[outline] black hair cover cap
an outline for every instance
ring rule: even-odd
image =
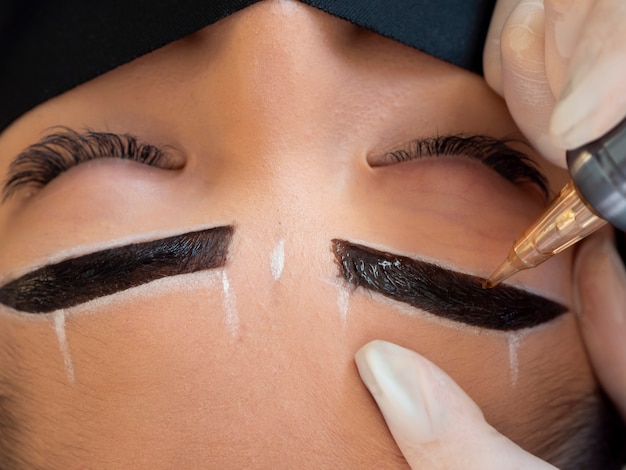
[[[113,0],[92,2],[83,0],[0,0],[0,132],[21,115],[41,103],[114,68],[207,26],[260,0]],[[482,51],[495,0],[302,0],[307,4],[474,72],[482,73]]]

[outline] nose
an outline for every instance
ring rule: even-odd
[[[341,59],[346,39],[354,35],[359,28],[321,11],[293,0],[269,0],[261,2],[243,10],[198,33],[195,39],[198,43],[197,53],[206,57],[205,66],[194,80],[198,88],[193,106],[199,110],[198,120],[204,123],[204,133],[211,129],[213,146],[217,140],[238,144],[238,151],[271,152],[287,153],[296,143],[305,142],[314,144],[328,127],[328,116],[333,113],[337,100],[336,91],[347,79],[341,71],[346,68]],[[243,142],[241,134],[233,135],[236,129],[246,129],[246,136]]]
[[[236,227],[228,281],[233,292],[253,291],[254,295],[237,295],[237,307],[242,324],[262,323],[260,311],[267,307],[275,322],[284,310],[286,324],[299,306],[291,304],[290,292],[333,269],[328,246],[331,234],[311,233],[327,222],[321,196],[332,185],[331,177],[337,168],[328,164],[341,137],[336,121],[338,98],[345,88],[349,68],[343,63],[347,39],[355,34],[358,28],[335,17],[296,1],[286,0],[270,0],[257,3],[187,38],[178,53],[185,58],[186,69],[194,76],[186,79],[185,113],[178,118],[193,138],[184,142],[198,142],[196,159],[198,172],[206,174],[212,185],[207,201],[212,207],[219,206]],[[310,252],[325,253],[323,267],[302,269],[303,275],[295,268],[294,253]],[[281,258],[287,257],[283,270]],[[278,284],[291,287],[278,289]],[[264,331],[264,323],[256,329]]]

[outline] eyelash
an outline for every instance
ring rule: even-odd
[[[457,154],[466,154],[470,157],[480,161],[507,179],[517,184],[529,183],[535,185],[547,201],[551,196],[547,180],[539,170],[536,163],[524,153],[512,148],[506,144],[514,142],[524,143],[514,139],[498,139],[487,136],[465,136],[457,134],[439,136],[429,139],[418,140],[410,142],[405,148],[384,154],[384,158],[390,160],[394,163],[400,163],[435,156],[434,157]]]
[[[64,172],[74,167],[92,160],[104,158],[118,158],[164,169],[177,169],[183,167],[161,148],[141,142],[133,135],[90,131],[80,134],[68,128],[60,128],[64,131],[48,135],[40,142],[30,147],[16,158],[9,167],[9,176],[5,183],[3,193],[3,202],[20,188],[28,186],[34,189],[42,188]]]

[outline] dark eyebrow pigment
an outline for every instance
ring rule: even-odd
[[[161,278],[221,267],[226,263],[228,247],[233,233],[233,227],[225,226],[187,233],[158,240],[116,247],[66,260],[40,268],[6,284],[0,288],[0,303],[23,312],[37,314],[49,313],[59,309],[72,307],[91,300],[135,287]]]
[[[565,313],[569,309],[556,302],[511,286],[501,285],[491,290],[482,289],[482,278],[445,269],[434,264],[384,252],[335,238],[332,242],[332,248],[343,277],[354,287],[362,287],[444,318],[484,328],[506,331],[510,331],[535,326],[549,321]]]

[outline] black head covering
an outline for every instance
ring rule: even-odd
[[[217,21],[260,0],[112,0],[93,2],[82,0],[0,0],[0,133],[19,116],[39,104],[101,74]],[[301,0],[312,6],[474,72],[482,73],[482,50],[495,0]]]

